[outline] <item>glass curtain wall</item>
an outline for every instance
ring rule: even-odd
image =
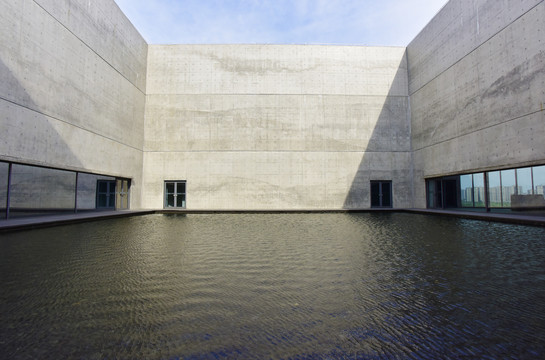
[[[502,190],[501,173],[498,171],[488,172],[488,191],[489,207],[495,207],[499,208],[503,207]]]
[[[462,207],[474,207],[473,192],[473,177],[470,173],[470,175],[461,175],[460,177],[461,197],[461,201]]]
[[[518,195],[533,195],[532,176],[532,168],[522,168],[520,169],[516,169],[516,175],[517,183]]]
[[[427,202],[429,208],[452,208],[456,201],[450,199],[457,196],[457,202],[461,208],[468,209],[497,211],[514,210],[519,211],[526,210],[530,211],[541,210],[545,215],[545,165],[540,166],[501,170],[436,178],[427,180]],[[458,185],[454,190],[452,185],[457,183]],[[453,182],[453,178],[458,180]],[[439,191],[441,188],[442,195]]]
[[[77,211],[94,211],[103,208],[109,208],[101,205],[108,202],[104,200],[110,199],[107,193],[101,192],[102,188],[110,183],[114,184],[112,194],[112,206],[113,204],[113,197],[115,193],[115,178],[101,175],[80,173],[78,176],[77,201]]]
[[[0,220],[22,217],[70,213],[86,211],[129,209],[130,180],[126,179],[59,169],[6,162],[0,162]],[[107,192],[100,192],[103,187],[107,188]]]
[[[502,199],[503,203],[502,207],[511,207],[511,198],[516,192],[516,182],[515,169],[509,170],[504,170],[500,172],[501,176],[502,186]]]
[[[54,213],[73,212],[75,204],[75,199],[74,194],[76,183],[76,173],[68,171],[16,164],[12,164],[10,195],[10,207],[9,214],[10,218],[33,215],[31,216],[44,215]]]
[[[485,187],[485,182],[484,173],[475,173],[477,174],[473,174],[473,181],[474,203],[474,207],[479,208],[483,208],[486,206]]]
[[[539,195],[540,195],[545,198],[545,166],[541,166],[537,167],[533,167],[533,178],[534,194]]]

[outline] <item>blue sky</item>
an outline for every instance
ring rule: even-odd
[[[362,45],[406,46],[443,6],[448,0],[239,0],[114,0],[140,32],[147,42],[153,44],[236,44],[240,43],[253,44],[339,44]]]

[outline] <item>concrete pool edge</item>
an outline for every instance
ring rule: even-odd
[[[418,209],[404,209],[400,212],[405,212],[418,214],[429,215],[443,216],[474,220],[493,222],[498,222],[523,225],[545,227],[545,217],[539,216],[520,214],[514,214],[510,213],[508,214],[484,212],[476,212],[453,210]]]
[[[0,233],[6,232],[19,231],[44,228],[79,223],[110,219],[147,215],[156,213],[154,210],[124,210],[122,211],[107,211],[83,213],[66,214],[34,217],[29,217],[4,220],[0,220]]]
[[[418,209],[317,209],[275,210],[192,210],[185,209],[181,210],[167,210],[163,209],[155,210],[135,210],[113,211],[90,213],[82,213],[23,218],[4,220],[0,220],[0,233],[26,230],[50,227],[109,219],[139,216],[154,214],[186,215],[195,214],[301,214],[320,213],[324,214],[333,213],[407,213],[454,217],[475,220],[507,223],[525,225],[545,227],[545,217],[517,214],[507,214],[476,212],[471,212],[452,210]]]

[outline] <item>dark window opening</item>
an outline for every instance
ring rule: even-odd
[[[392,181],[371,181],[371,208],[392,208]]]
[[[116,180],[97,180],[97,188],[96,209],[115,209],[115,200]]]

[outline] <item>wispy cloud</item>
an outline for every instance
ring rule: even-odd
[[[441,0],[263,0],[115,0],[124,12],[148,42],[153,44],[244,43],[303,44],[309,43],[406,46],[447,1]]]

